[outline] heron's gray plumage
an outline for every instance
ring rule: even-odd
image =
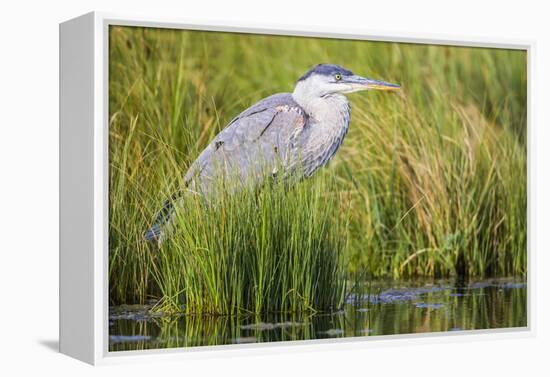
[[[284,179],[292,175],[299,174],[305,178],[309,177],[332,158],[342,143],[348,131],[350,118],[350,105],[343,93],[350,93],[361,89],[369,84],[395,86],[395,85],[356,76],[350,71],[336,65],[325,64],[314,67],[298,80],[293,93],[279,93],[263,99],[244,111],[232,120],[210,143],[201,153],[186,174],[184,180],[188,189],[209,197],[219,179],[226,179],[234,173],[240,182],[249,182],[255,185],[261,185],[267,176],[276,176]],[[183,206],[183,191],[179,191],[166,201],[151,227],[145,235],[145,239],[160,239],[166,225],[173,219],[176,207]]]
[[[296,139],[302,131],[307,121],[307,115],[293,99],[290,93],[282,93],[273,95],[262,100],[243,112],[235,118],[222,130],[199,156],[185,176],[185,183],[190,184],[199,184],[198,189],[203,192],[208,192],[213,180],[219,179],[219,173],[229,174],[236,172],[244,179],[248,179],[253,176],[257,179],[261,179],[265,164],[281,164],[288,158],[289,152],[297,146]]]

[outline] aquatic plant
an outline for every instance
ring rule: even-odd
[[[230,312],[234,310],[297,310],[335,305],[340,299],[343,281],[328,287],[328,281],[343,270],[364,278],[422,276],[491,276],[526,274],[527,171],[526,134],[526,53],[522,51],[235,34],[120,27],[113,27],[110,34],[109,121],[109,286],[111,302],[141,302],[151,297],[162,300],[163,305],[188,311]],[[143,234],[165,197],[181,187],[183,174],[205,145],[240,111],[269,94],[292,90],[295,79],[307,68],[319,62],[331,62],[403,85],[401,95],[357,94],[351,97],[353,115],[349,134],[334,160],[317,178],[284,194],[277,186],[254,195],[245,192],[239,199],[228,197],[217,208],[203,208],[204,204],[192,201],[188,210],[180,215],[181,230],[160,249],[143,241]],[[328,258],[325,265],[317,258]]]

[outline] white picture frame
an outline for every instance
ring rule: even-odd
[[[417,35],[359,30],[307,28],[294,26],[223,23],[125,15],[92,12],[60,24],[60,352],[91,364],[105,364],[149,359],[196,358],[242,354],[255,354],[293,352],[294,346],[309,350],[319,350],[324,348],[345,349],[352,347],[378,347],[393,344],[461,341],[534,336],[534,329],[532,284],[535,280],[534,257],[528,248],[528,324],[526,328],[463,331],[459,334],[441,333],[399,335],[239,345],[115,352],[108,352],[108,68],[108,34],[110,25],[122,25],[180,29],[358,39],[368,40],[519,49],[527,51],[528,81],[528,140],[531,147],[533,137],[531,122],[531,86],[532,56],[535,46],[533,41],[475,39],[432,35]],[[528,217],[530,220],[532,197],[531,148],[528,147]],[[532,237],[528,231],[528,246]]]

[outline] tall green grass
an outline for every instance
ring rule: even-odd
[[[340,276],[345,272],[366,278],[457,275],[478,277],[526,274],[526,53],[521,51],[187,31],[115,27],[110,30],[109,105],[110,192],[109,223],[110,261],[110,296],[113,303],[142,301],[149,297],[161,298],[162,307],[197,312],[225,313],[244,311],[327,309],[341,301],[345,282]],[[165,198],[180,187],[184,173],[203,148],[235,115],[268,94],[292,91],[295,80],[311,66],[321,62],[339,63],[357,73],[402,84],[401,95],[372,92],[351,95],[352,117],[349,135],[329,166],[312,179],[287,190],[275,185],[259,192],[242,192],[238,198],[230,195],[212,208],[191,198],[179,216],[174,236],[159,248],[143,241],[143,234]]]
[[[235,193],[223,191],[216,195],[216,200],[206,201],[196,195],[186,195],[183,211],[179,212],[174,232],[161,247],[155,271],[163,299],[159,306],[165,310],[182,309],[189,313],[232,314],[244,312],[262,313],[269,312],[297,312],[336,309],[343,303],[345,291],[344,248],[347,238],[346,224],[341,217],[336,202],[326,194],[330,186],[322,177],[290,188],[281,182],[272,182],[260,190],[244,189]]]

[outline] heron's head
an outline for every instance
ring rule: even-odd
[[[319,64],[311,69],[298,79],[295,87],[294,94],[300,97],[308,97],[312,99],[316,97],[320,98],[336,94],[346,94],[364,90],[381,90],[392,91],[400,89],[399,85],[360,76],[340,66],[332,64]]]

